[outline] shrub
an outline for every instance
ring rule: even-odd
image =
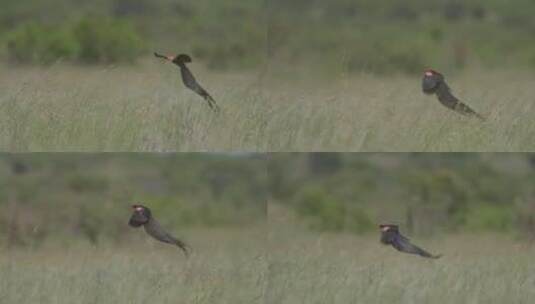
[[[85,18],[76,24],[73,31],[76,40],[80,47],[80,51],[77,58],[82,62],[95,63],[132,62],[140,55],[143,49],[143,45],[142,40],[136,32],[131,24],[125,21],[106,19]]]
[[[482,231],[486,230],[500,232],[506,232],[510,231],[513,225],[514,215],[511,208],[512,207],[495,205],[482,204],[477,206],[472,206],[469,211],[465,214],[466,218],[465,220],[467,228],[474,231]]]
[[[10,34],[7,40],[7,49],[9,61],[17,63],[50,64],[60,60],[75,60],[88,63],[99,63],[134,62],[143,50],[142,40],[129,22],[106,19],[86,18],[74,23],[66,23],[59,26],[49,26],[33,23],[27,23],[16,29]]]
[[[7,50],[10,61],[18,63],[30,63],[49,64],[61,59],[65,59],[69,60],[74,58],[78,51],[78,44],[74,41],[70,32],[53,27],[40,26],[34,23],[28,23],[12,32],[7,41]]]
[[[321,231],[350,231],[356,233],[362,233],[368,231],[373,228],[373,223],[367,214],[361,209],[355,206],[346,205],[344,202],[337,200],[329,196],[320,190],[309,190],[304,192],[296,199],[296,207],[298,214],[308,219],[311,227]]]

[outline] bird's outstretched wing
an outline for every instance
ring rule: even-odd
[[[395,248],[399,251],[412,254],[416,254],[421,256],[423,257],[436,259],[441,257],[441,255],[434,255],[411,243],[409,239],[399,234],[392,242],[392,246]]]

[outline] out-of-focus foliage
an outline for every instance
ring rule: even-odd
[[[75,23],[68,23],[63,25],[51,26],[34,23],[26,23],[12,32],[7,40],[7,49],[9,58],[11,62],[21,63],[48,64],[61,60],[71,61],[75,60],[87,63],[103,63],[132,62],[141,55],[143,48],[143,41],[129,22],[107,19],[85,18]]]
[[[514,231],[528,235],[535,235],[533,209],[535,205],[535,189],[533,185],[535,171],[530,162],[531,155],[520,154],[510,155],[488,154],[345,154],[277,154],[270,161],[268,170],[270,187],[274,201],[291,209],[308,221],[313,228],[329,231],[346,231],[363,232],[374,228],[378,222],[393,222],[405,225],[407,230],[425,234],[439,230],[448,231],[467,230],[477,232],[486,231],[509,232]]]
[[[57,27],[41,26],[34,23],[28,23],[13,31],[7,41],[7,49],[9,58],[11,62],[24,63],[38,63],[49,64],[61,59],[70,60],[76,58],[79,47],[71,32],[62,29]]]
[[[311,63],[334,72],[368,72],[381,73],[404,72],[410,73],[419,72],[426,67],[435,67],[442,70],[472,66],[489,68],[494,67],[528,66],[535,67],[535,43],[531,38],[535,30],[535,20],[530,14],[535,8],[535,3],[526,0],[504,1],[492,0],[440,1],[411,0],[402,2],[393,0],[379,1],[362,0],[306,1],[292,1],[274,0],[268,2],[269,13],[268,32],[268,51],[272,61],[301,66]]]
[[[144,45],[141,38],[130,23],[122,21],[107,19],[103,19],[85,18],[75,25],[73,32],[80,49],[78,56],[79,60],[92,63],[97,62],[132,62],[140,55]]]
[[[85,62],[114,62],[118,59],[130,62],[139,55],[140,50],[146,50],[145,56],[152,55],[153,50],[171,54],[184,53],[191,53],[195,59],[214,69],[237,69],[257,67],[264,59],[266,37],[263,4],[261,0],[245,1],[222,0],[217,2],[206,0],[192,1],[142,0],[127,1],[123,0],[105,1],[54,0],[43,2],[30,0],[4,0],[0,13],[0,43],[6,45],[12,31],[18,32],[30,22],[45,30],[51,27],[70,30],[75,27],[75,37],[81,46],[78,58]],[[142,48],[138,46],[151,46],[150,51]]]
[[[98,154],[32,154],[26,155],[0,155],[0,207],[3,211],[0,215],[0,243],[11,245],[38,245],[47,240],[53,239],[57,240],[77,238],[95,243],[104,240],[120,241],[130,229],[127,225],[131,212],[130,204],[140,202],[151,208],[159,220],[172,231],[179,227],[200,226],[204,227],[223,226],[237,226],[253,224],[264,220],[266,207],[265,164],[262,159],[252,156],[178,154],[174,155]],[[22,166],[23,170],[16,169]]]

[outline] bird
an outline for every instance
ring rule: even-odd
[[[180,240],[174,237],[163,229],[159,223],[152,215],[151,210],[147,207],[140,204],[132,204],[133,213],[129,221],[129,226],[136,228],[143,226],[147,234],[160,241],[165,243],[172,244],[177,246],[183,251],[186,256],[189,256],[189,246]]]
[[[461,101],[452,94],[450,89],[445,80],[444,76],[440,73],[432,69],[428,69],[424,71],[424,75],[422,81],[422,89],[423,93],[428,95],[435,94],[440,102],[442,104],[448,108],[454,111],[463,115],[468,116],[476,117],[482,120],[486,120],[483,116],[476,112],[467,105]]]
[[[443,255],[434,255],[410,243],[410,240],[404,236],[400,234],[399,229],[397,225],[387,224],[380,224],[379,227],[381,231],[381,243],[385,245],[392,245],[396,249],[401,252],[418,255],[422,257],[436,259],[440,258]]]
[[[158,58],[162,58],[171,62],[179,66],[183,83],[186,87],[192,90],[202,97],[206,100],[210,108],[216,112],[218,112],[219,108],[216,102],[213,98],[197,81],[191,72],[185,64],[193,61],[190,56],[186,54],[180,54],[175,56],[167,55],[169,56],[164,55],[154,52],[154,56]]]

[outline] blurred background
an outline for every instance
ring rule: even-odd
[[[267,2],[268,12],[268,55],[271,63],[283,66],[290,65],[287,69],[298,67],[314,67],[332,75],[365,72],[379,74],[404,73],[419,73],[427,66],[450,72],[465,68],[517,68],[534,70],[535,66],[535,44],[531,38],[535,30],[535,22],[530,13],[535,7],[531,1],[523,0],[506,1],[492,0],[445,0],[433,1],[417,0],[399,1],[391,0],[375,1],[371,0],[295,1],[272,0]]]
[[[140,229],[134,232],[127,224],[132,211],[130,205],[139,202],[152,209],[154,215],[170,232],[177,233],[184,230],[225,229],[241,229],[262,224],[265,218],[266,202],[265,162],[262,155],[237,154],[54,154],[0,154],[0,209],[0,245],[5,248],[38,248],[46,245],[67,247],[72,244],[83,243],[95,246],[103,244],[126,245],[136,237],[147,239]]]
[[[288,221],[294,219],[307,229],[318,232],[364,234],[368,232],[377,233],[377,224],[382,223],[393,223],[401,225],[401,230],[413,235],[430,236],[437,234],[493,233],[506,234],[514,238],[535,239],[535,189],[532,184],[535,177],[535,158],[532,154],[449,153],[306,153],[302,154],[271,154],[269,162],[270,220]]]
[[[73,0],[3,0],[0,16],[0,78],[0,143],[12,152],[39,151],[187,151],[349,151],[533,151],[532,137],[535,129],[532,120],[535,66],[535,22],[531,15],[535,4],[526,0],[373,1],[369,0],[295,1],[179,0],[100,0],[89,2]],[[423,69],[429,67],[442,71],[456,95],[489,120],[485,125],[467,122],[442,107],[430,96],[423,96],[419,83]],[[227,114],[213,116],[200,97],[183,87],[177,67],[152,56],[153,51],[169,54],[189,53],[194,60],[189,66],[199,81]],[[463,132],[455,132],[448,126],[462,120]]]
[[[187,154],[168,154],[102,153],[96,154],[40,153],[36,154],[0,154],[0,279],[0,290],[4,301],[15,303],[70,303],[74,302],[123,303],[146,303],[152,301],[163,303],[259,303],[264,291],[264,255],[266,207],[266,175],[264,155],[240,153],[228,154],[209,153]],[[127,226],[132,213],[131,204],[139,202],[149,207],[164,229],[187,244],[191,249],[191,255],[187,259],[177,247],[159,242],[147,235],[145,231]]]
[[[2,57],[9,62],[23,64],[49,64],[61,61],[90,64],[133,63],[144,57],[151,56],[153,51],[167,52],[171,54],[188,53],[206,63],[209,68],[222,70],[231,69],[251,69],[258,65],[264,57],[265,26],[263,21],[262,1],[239,1],[227,0],[215,2],[204,0],[199,1],[137,0],[102,0],[90,2],[75,0],[53,0],[44,2],[31,0],[5,0],[0,15],[0,40],[3,46]]]
[[[532,261],[535,250],[534,236],[535,198],[533,183],[535,176],[534,156],[530,154],[454,153],[304,153],[298,154],[270,154],[268,173],[271,199],[268,208],[270,251],[268,303],[438,303],[445,304],[470,302],[474,303],[507,302],[530,303],[533,296],[534,268]],[[440,259],[431,260],[400,252],[379,242],[378,223],[392,223],[400,225],[400,232],[413,243],[435,254],[444,254]]]
[[[535,8],[535,4],[527,0],[502,1],[496,0],[450,0],[436,1],[412,0],[400,2],[392,0],[380,1],[363,0],[305,1],[260,0],[247,1],[225,0],[215,3],[205,0],[196,1],[140,0],[100,0],[89,3],[76,0],[50,0],[45,2],[32,0],[4,0],[0,17],[0,39],[4,61],[29,64],[48,64],[60,61],[87,63],[135,62],[138,58],[150,56],[153,50],[189,52],[212,69],[233,70],[256,68],[268,57],[271,64],[314,67],[336,72],[415,73],[428,66],[461,68],[468,67],[512,67],[535,68],[535,44],[531,38],[535,30],[535,22],[530,14]]]

